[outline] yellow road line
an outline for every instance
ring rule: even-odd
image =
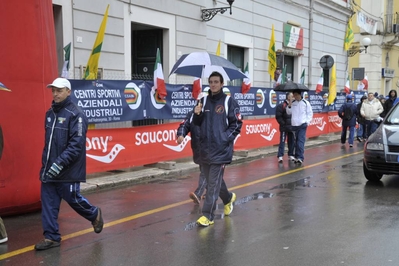
[[[229,190],[235,190],[246,187],[279,177],[297,172],[302,170],[307,169],[321,165],[330,162],[338,160],[345,158],[362,153],[364,151],[360,151],[330,159],[313,164],[301,167],[264,178],[233,187],[229,188]],[[133,220],[153,214],[176,207],[192,202],[192,200],[187,200],[179,202],[154,209],[140,213],[104,224],[104,228],[113,226]],[[10,252],[0,255],[0,261],[5,259],[25,253],[34,250],[34,245],[26,247]],[[92,233],[94,229],[90,228],[66,235],[61,238],[64,240],[74,238],[85,234]]]

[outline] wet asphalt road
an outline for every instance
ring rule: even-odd
[[[200,207],[189,200],[188,193],[196,187],[198,173],[193,173],[188,176],[174,177],[86,195],[93,204],[101,206],[106,224],[101,234],[94,233],[89,222],[80,217],[66,204],[62,203],[59,221],[63,239],[61,247],[39,252],[33,251],[33,245],[42,238],[40,213],[36,213],[4,218],[10,240],[7,244],[0,244],[0,265],[182,265],[227,265],[232,266],[251,265],[399,265],[399,176],[384,176],[380,184],[370,184],[362,175],[362,144],[356,144],[354,148],[343,147],[338,143],[306,150],[303,167],[287,161],[282,164],[273,156],[239,165],[228,166],[225,172],[225,179],[229,188],[238,195],[232,216],[223,217],[223,206],[219,205],[218,215],[214,225],[207,228],[200,228],[194,223],[200,216]]]

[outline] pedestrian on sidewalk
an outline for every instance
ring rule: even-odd
[[[338,115],[342,120],[341,142],[341,144],[345,144],[346,142],[347,134],[347,130],[349,127],[349,135],[348,142],[350,147],[353,147],[354,138],[354,134],[356,123],[357,111],[357,107],[355,103],[353,103],[351,94],[346,95],[346,103],[342,105],[338,111]]]
[[[293,96],[292,92],[286,92],[286,99],[281,103],[276,106],[275,118],[279,124],[280,139],[277,156],[279,164],[283,162],[284,151],[285,147],[285,143],[287,140],[288,150],[288,156],[290,161],[295,161],[294,152],[294,136],[292,131],[291,122],[291,115],[288,115],[286,109],[290,101],[292,101]]]
[[[301,90],[297,89],[293,91],[293,102],[289,101],[287,110],[287,114],[291,115],[291,120],[292,130],[294,133],[295,145],[295,163],[302,164],[304,160],[304,150],[306,138],[306,134],[307,128],[311,121],[313,116],[312,108],[309,102],[303,98],[301,94]]]
[[[179,124],[177,131],[177,143],[180,144],[183,142],[188,133],[191,133],[191,147],[193,154],[193,162],[199,165],[200,173],[199,177],[198,186],[194,192],[189,192],[189,196],[195,204],[200,204],[201,199],[204,192],[206,188],[207,184],[206,180],[201,163],[200,147],[199,138],[200,134],[200,130],[199,126],[195,125],[192,120],[193,120],[193,111],[190,111],[187,115],[185,119]]]
[[[361,107],[360,114],[365,118],[366,138],[368,138],[371,134],[375,132],[378,126],[378,124],[381,120],[380,114],[383,112],[383,108],[380,101],[379,100],[375,98],[374,94],[371,92],[369,93],[368,94],[368,99],[364,101]]]
[[[87,119],[81,110],[74,104],[70,98],[71,90],[71,84],[66,78],[58,78],[46,87],[51,88],[53,99],[51,107],[46,113],[45,118],[45,144],[42,156],[42,166],[40,171],[41,189],[42,215],[42,223],[44,239],[35,245],[35,250],[47,250],[47,249],[60,246],[61,238],[59,231],[58,218],[61,201],[63,199],[80,215],[91,222],[95,232],[100,233],[103,228],[103,221],[101,209],[90,204],[88,200],[80,194],[80,182],[86,182],[86,150],[85,146],[87,129],[88,125]]]
[[[213,72],[209,77],[209,94],[201,99],[198,104],[194,109],[194,113],[193,122],[200,127],[200,143],[201,161],[207,184],[207,190],[205,200],[203,204],[202,211],[203,216],[198,219],[197,223],[202,226],[208,226],[214,224],[216,203],[219,196],[224,204],[224,215],[230,215],[233,209],[233,204],[236,199],[236,194],[229,192],[223,177],[226,164],[230,164],[232,161],[234,141],[236,137],[241,131],[242,123],[239,104],[233,98],[223,93],[222,89],[224,82],[223,76],[218,72]]]
[[[0,218],[0,244],[7,242],[8,240],[7,234],[4,223],[1,217]]]
[[[361,107],[363,103],[367,98],[367,96],[363,95],[360,101],[357,105],[357,121],[358,125],[357,134],[357,140],[360,142],[364,141],[366,138],[365,121],[364,117],[360,114]]]
[[[390,90],[388,96],[388,100],[387,98],[383,106],[384,111],[379,115],[384,118],[386,115],[394,105],[395,102],[397,98],[397,94],[396,90]]]

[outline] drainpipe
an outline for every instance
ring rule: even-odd
[[[310,0],[310,4],[309,21],[309,42],[308,65],[308,87],[310,90],[312,83],[312,64],[313,54],[312,56],[313,47],[312,43],[313,39],[313,8],[314,0]]]

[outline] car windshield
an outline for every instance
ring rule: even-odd
[[[395,124],[399,125],[399,111],[398,104],[391,109],[393,109],[390,113],[386,118],[384,122],[387,124]]]

